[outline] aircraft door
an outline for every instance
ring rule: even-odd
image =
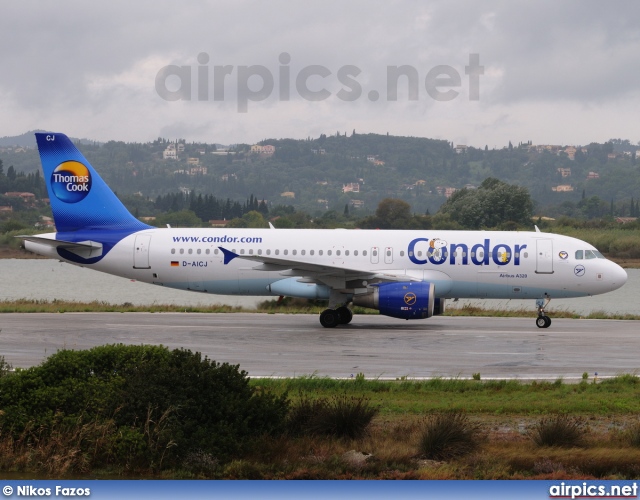
[[[538,239],[536,245],[536,273],[541,274],[553,274],[553,243],[551,239]]]
[[[134,248],[134,261],[133,268],[138,269],[150,269],[149,252],[151,234],[138,234],[135,239]]]
[[[385,264],[392,264],[393,262],[393,248],[391,247],[386,247],[384,253],[384,260]]]
[[[378,264],[379,262],[379,247],[372,247],[371,250],[371,257],[370,255],[371,263],[374,264]]]

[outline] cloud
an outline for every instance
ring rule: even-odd
[[[73,0],[44,3],[28,0],[4,6],[0,24],[0,54],[4,65],[0,77],[0,110],[6,118],[0,125],[0,135],[14,135],[29,129],[52,126],[76,136],[137,141],[150,140],[161,134],[222,142],[250,142],[267,137],[299,137],[352,130],[435,137],[481,145],[548,137],[550,130],[561,132],[567,142],[581,143],[613,136],[639,138],[640,130],[630,110],[639,108],[637,55],[640,50],[640,3],[604,4],[595,1],[537,2],[494,0],[486,2],[456,1],[423,2],[400,0],[378,4],[362,0],[346,3],[333,0],[300,4],[278,0],[273,2],[221,1],[178,5],[167,1],[127,3],[119,0],[95,5]],[[167,101],[157,94],[155,84],[157,72],[167,65],[188,66],[192,87],[192,101]],[[451,88],[459,93],[453,101],[434,101],[425,88],[428,71],[439,65],[447,65],[460,75],[460,86]],[[418,77],[411,94],[404,79],[398,81],[398,101],[387,101],[387,67],[404,65],[413,67]],[[263,66],[273,78],[273,89],[265,100],[254,101],[246,96],[265,82],[253,75],[245,88],[239,72],[241,67]],[[324,66],[328,76],[311,75],[307,81],[310,90],[328,90],[331,95],[322,101],[304,100],[296,86],[296,77],[310,65]],[[480,101],[469,100],[468,54],[479,54],[484,73],[480,78]],[[232,70],[224,79],[224,101],[213,101],[216,67],[231,66]],[[208,74],[208,99],[199,102],[198,71]],[[354,91],[356,82],[361,94],[354,102],[338,98],[338,91]],[[361,72],[350,81],[338,76],[345,67],[355,67]],[[278,98],[288,71],[289,101]],[[627,120],[626,135],[616,123],[616,116]],[[205,52],[210,60],[202,65],[196,57]],[[290,55],[290,62],[283,64],[279,59],[282,52]],[[244,95],[247,113],[237,112]],[[418,101],[408,99],[417,92]]]

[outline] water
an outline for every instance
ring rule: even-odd
[[[115,304],[121,304],[127,302],[138,305],[169,304],[191,306],[219,304],[252,308],[266,297],[242,297],[202,294],[176,290],[129,280],[74,266],[54,260],[36,259],[0,259],[0,300],[34,299],[50,301],[54,299],[73,301],[90,302],[95,300]],[[640,269],[628,269],[628,281],[622,288],[607,294],[590,297],[570,299],[553,299],[548,310],[552,316],[553,311],[566,310],[585,315],[595,311],[603,311],[607,313],[633,314],[640,315]],[[448,307],[470,304],[491,308],[529,309],[535,314],[535,300],[508,300],[490,299],[474,300],[462,299],[458,302],[447,301]]]
[[[59,300],[85,302],[99,301],[114,304],[130,303],[136,305],[168,304],[190,306],[208,306],[216,304],[254,308],[258,302],[268,299],[268,297],[245,297],[214,295],[184,291],[143,283],[48,259],[0,259],[0,300],[34,299],[41,300]]]

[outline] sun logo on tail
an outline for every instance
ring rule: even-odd
[[[76,161],[66,161],[57,166],[52,173],[51,181],[51,185],[53,192],[58,199],[66,203],[76,203],[84,199],[89,193],[91,189],[91,175],[87,167],[81,163]]]

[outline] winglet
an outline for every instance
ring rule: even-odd
[[[230,262],[239,255],[235,253],[222,247],[217,247],[223,252],[224,258],[224,265],[226,265]]]

